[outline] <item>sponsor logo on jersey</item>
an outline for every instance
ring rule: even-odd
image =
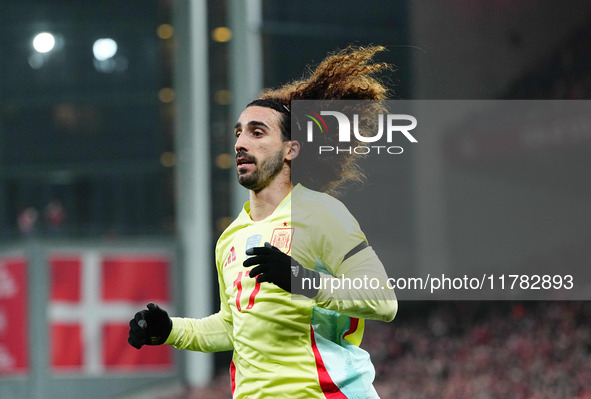
[[[228,255],[227,259],[224,264],[223,267],[225,267],[232,262],[236,260],[236,252],[234,247],[233,246],[230,250],[230,254]]]

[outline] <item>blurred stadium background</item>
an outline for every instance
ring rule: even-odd
[[[128,319],[149,301],[158,302],[175,314],[198,317],[212,313],[218,306],[213,251],[216,238],[237,213],[247,194],[235,184],[231,128],[242,107],[263,87],[273,87],[301,76],[307,65],[319,62],[326,53],[350,44],[383,44],[389,49],[379,58],[397,66],[387,79],[398,99],[413,100],[496,99],[535,99],[586,100],[591,94],[591,2],[584,0],[561,2],[546,0],[420,0],[289,2],[266,0],[192,1],[188,0],[3,0],[0,7],[0,398],[229,398],[228,353],[212,355],[181,353],[165,347],[134,351],[126,342]],[[505,136],[485,158],[469,156],[453,159],[445,150],[463,148],[470,136],[424,138],[420,149],[394,161],[386,179],[400,190],[388,202],[395,221],[387,237],[369,237],[394,274],[416,270],[453,270],[453,265],[485,264],[488,268],[526,263],[548,270],[560,270],[566,265],[588,266],[591,218],[589,177],[591,135],[588,131],[575,142],[555,137],[536,147],[517,146]],[[369,323],[363,345],[372,355],[377,370],[376,387],[384,398],[591,398],[591,307],[587,301],[401,302],[398,318],[391,324]],[[347,204],[363,223],[363,197]],[[475,232],[484,234],[485,242],[474,238]]]

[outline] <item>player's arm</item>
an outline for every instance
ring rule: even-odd
[[[164,343],[175,347],[179,349],[185,349],[204,352],[213,352],[224,351],[233,349],[233,344],[231,338],[232,327],[230,323],[223,318],[222,311],[201,319],[182,318],[174,317],[172,319],[173,326],[170,335]]]
[[[247,255],[252,255],[244,263],[245,267],[255,266],[251,271],[249,275],[261,283],[270,282],[291,293],[306,296],[315,300],[318,307],[336,311],[340,313],[351,317],[373,319],[384,321],[392,321],[397,311],[397,301],[393,290],[388,288],[387,283],[388,277],[382,264],[372,248],[371,249],[364,240],[345,255],[338,267],[334,268],[338,277],[305,268],[294,259],[268,243],[263,247],[258,247],[247,250]],[[359,283],[365,284],[359,287]]]
[[[165,343],[173,346],[179,349],[185,349],[204,352],[213,352],[233,350],[232,333],[232,319],[231,314],[225,294],[225,285],[222,275],[218,270],[218,278],[221,303],[220,311],[210,316],[200,319],[172,317],[173,326],[170,334]]]
[[[128,342],[138,350],[144,345],[157,345],[168,344],[180,349],[185,349],[204,352],[212,352],[229,350],[233,349],[231,337],[231,324],[225,319],[221,311],[210,316],[200,319],[169,317],[167,312],[151,302],[147,308],[137,313],[131,321]]]
[[[369,244],[356,219],[341,202],[328,200],[323,209],[317,209],[309,215],[321,220],[322,229],[311,229],[307,241],[308,250],[316,255],[323,266],[325,273],[319,273],[316,287],[320,287],[314,298],[317,306],[344,314],[352,317],[391,321],[397,313],[397,300],[393,289],[388,288],[388,276],[382,263]],[[315,219],[310,219],[308,223],[313,223]]]
[[[388,287],[388,277],[383,265],[373,249],[364,241],[346,254],[341,263],[333,270],[334,276],[318,272],[315,283],[319,289],[314,298],[318,307],[336,311],[347,316],[385,321],[392,321],[397,313],[398,307],[397,299],[394,290]]]
[[[139,350],[144,345],[155,345],[168,344],[180,349],[185,349],[204,352],[212,352],[233,350],[232,333],[232,322],[231,313],[225,297],[225,290],[223,279],[218,275],[220,285],[221,307],[220,311],[207,317],[199,319],[173,317],[169,317],[168,313],[154,304],[148,304],[147,308],[137,313],[131,321],[128,342]]]

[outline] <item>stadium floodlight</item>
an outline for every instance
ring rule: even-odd
[[[95,58],[99,61],[105,61],[113,57],[117,53],[118,47],[116,41],[110,38],[100,38],[94,42],[93,47],[93,53]]]
[[[56,42],[55,36],[50,33],[46,32],[38,33],[33,40],[33,48],[39,53],[47,53],[54,49]]]

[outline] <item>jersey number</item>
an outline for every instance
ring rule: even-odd
[[[237,287],[236,304],[238,311],[241,312],[242,310],[240,302],[243,289],[242,288],[242,282],[243,272],[239,272],[237,278],[233,283],[234,287]],[[250,309],[254,306],[255,298],[260,290],[260,284],[257,280],[255,287],[249,297],[249,301],[246,310]],[[247,270],[244,274],[244,277],[248,277],[251,270]]]

